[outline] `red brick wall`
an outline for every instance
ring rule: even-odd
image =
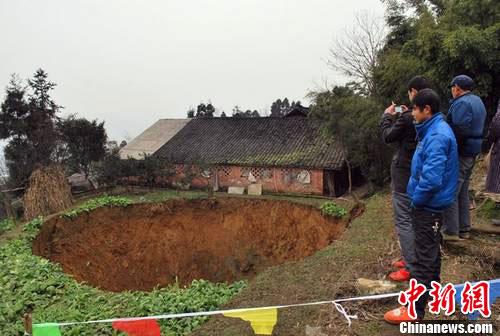
[[[320,169],[305,169],[283,168],[250,167],[228,166],[220,166],[216,168],[218,178],[219,187],[226,188],[230,186],[248,186],[250,183],[248,176],[249,171],[256,178],[256,182],[263,184],[263,191],[276,192],[286,192],[312,194],[317,194],[321,195],[323,192],[323,171]],[[207,179],[198,175],[191,180],[191,185],[196,188],[202,188],[207,186]],[[310,173],[310,183],[302,183],[297,180],[297,175],[304,170]],[[182,166],[178,166],[176,176],[169,179],[170,183],[180,180],[184,175]]]

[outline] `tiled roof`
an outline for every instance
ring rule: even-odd
[[[189,122],[189,119],[160,119],[120,150],[120,157],[123,159],[130,157],[137,159],[143,159],[145,154],[149,155],[154,153],[177,133],[181,129]]]
[[[343,155],[337,144],[332,137],[324,134],[319,121],[304,117],[284,118],[263,117],[259,118],[198,118],[192,119],[154,154],[169,159],[176,163],[201,162],[208,164],[221,164],[238,165],[319,168],[340,169],[343,164]]]

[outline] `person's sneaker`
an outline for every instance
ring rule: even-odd
[[[410,272],[405,269],[400,269],[400,270],[393,272],[389,274],[389,278],[394,281],[402,282],[403,281],[408,281],[410,278]]]
[[[471,237],[470,232],[460,232],[459,234],[459,238],[462,239],[470,239]]]
[[[416,318],[414,319],[409,316],[408,312],[406,307],[403,306],[389,311],[384,314],[384,319],[387,323],[394,324],[398,324],[402,322],[410,322],[415,321],[418,319]]]
[[[392,263],[392,265],[393,267],[398,268],[403,268],[407,265],[406,264],[404,260],[399,260]]]
[[[450,234],[443,232],[442,233],[442,237],[444,241],[449,242],[453,242],[460,241],[460,239],[459,235]]]

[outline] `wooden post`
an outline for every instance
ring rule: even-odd
[[[25,312],[23,316],[23,322],[25,331],[25,335],[27,335],[31,336],[33,332],[32,329],[32,317],[33,307],[30,303],[30,305],[28,305]]]
[[[24,321],[22,322],[24,323],[25,335],[32,335],[32,316],[31,312],[29,313],[25,313],[23,317]]]

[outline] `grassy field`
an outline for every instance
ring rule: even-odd
[[[399,253],[394,234],[394,228],[390,198],[388,194],[379,194],[367,200],[365,213],[360,217],[356,218],[340,240],[314,255],[299,262],[289,263],[271,268],[257,276],[243,291],[232,299],[225,307],[236,308],[265,306],[329,300],[360,295],[359,289],[355,285],[356,278],[383,279],[391,270],[390,263],[398,257]],[[332,305],[283,309],[279,311],[277,323],[273,335],[305,335],[307,329],[315,331],[318,336],[331,335],[399,335],[399,328],[385,324],[382,314],[398,305],[396,299],[385,299],[378,301],[347,303],[343,305],[349,312],[357,314],[359,318],[353,322],[352,328],[348,328],[346,321],[335,309]],[[493,266],[499,262],[500,242],[497,236],[475,235],[472,240],[453,246],[447,246],[444,251],[442,274],[442,280],[446,282],[460,283],[466,280],[491,279],[500,276]],[[215,317],[193,332],[192,335],[254,335],[248,323],[237,319]],[[498,307],[496,307],[494,316],[498,316]]]

